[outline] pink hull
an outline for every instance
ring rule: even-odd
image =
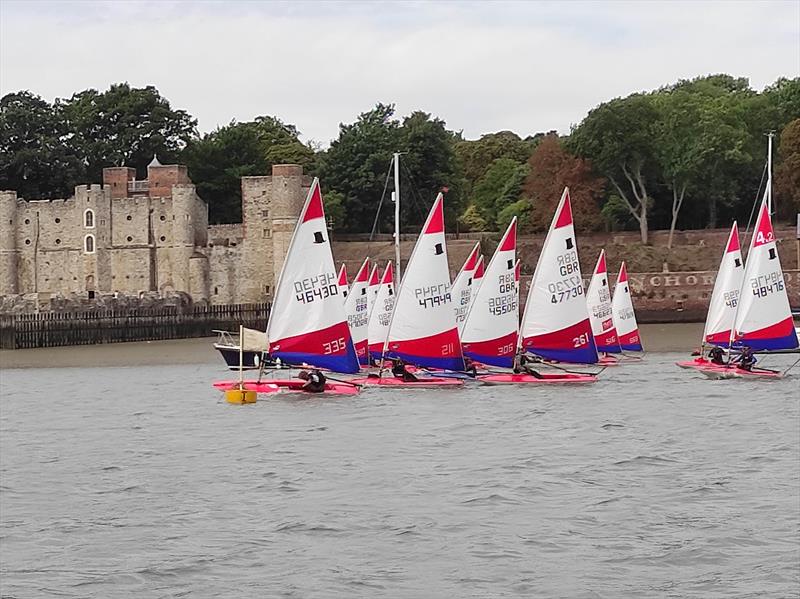
[[[774,371],[755,367],[750,371],[742,369],[734,365],[730,366],[712,364],[711,362],[703,358],[698,358],[694,360],[675,363],[680,367],[690,369],[694,369],[712,379],[751,378],[757,378],[778,379],[783,378],[783,373],[779,371]]]
[[[277,379],[258,381],[244,381],[244,388],[262,393],[289,392],[301,392],[305,393],[302,388],[304,381],[296,379],[281,380]],[[357,386],[348,384],[333,382],[328,382],[324,393],[344,395],[350,395],[357,394],[359,390]],[[217,381],[212,384],[216,388],[223,391],[236,388],[238,387],[238,381]]]
[[[477,379],[481,383],[490,385],[509,384],[528,384],[575,383],[592,383],[597,380],[596,376],[588,374],[561,373],[557,374],[551,373],[540,373],[541,379],[528,374],[495,374],[478,376]]]
[[[459,379],[447,378],[438,378],[432,377],[421,378],[417,381],[404,381],[391,375],[379,378],[375,377],[352,379],[352,382],[360,385],[369,386],[395,388],[425,388],[456,387],[463,386],[463,382]]]

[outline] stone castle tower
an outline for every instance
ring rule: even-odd
[[[77,186],[73,197],[66,199],[24,201],[12,191],[0,191],[0,296],[36,293],[42,299],[58,294],[92,298],[108,294],[138,295],[150,293],[186,292],[196,301],[207,301],[214,304],[263,302],[270,300],[296,222],[311,181],[299,165],[275,165],[271,176],[246,177],[242,179],[242,224],[208,226],[208,207],[199,197],[184,165],[161,165],[155,158],[148,168],[148,179],[136,181],[134,169],[126,167],[104,168],[103,185]]]

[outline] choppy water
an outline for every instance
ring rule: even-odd
[[[380,390],[344,398],[274,397],[251,406],[225,405],[207,383],[222,372],[217,365],[76,369],[7,370],[0,374],[0,593],[5,597],[555,597],[796,597],[800,588],[800,391],[798,378],[777,382],[707,381],[671,365],[677,355],[650,355],[646,363],[607,370],[599,384],[583,387],[495,388],[409,392]]]

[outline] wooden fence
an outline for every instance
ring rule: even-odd
[[[67,313],[52,312],[12,315],[0,315],[0,349],[13,349],[172,339],[210,336],[215,329],[236,331],[240,325],[265,331],[270,307],[268,303],[249,304],[196,306],[190,308],[162,307],[147,309],[140,308],[127,310],[95,310]]]

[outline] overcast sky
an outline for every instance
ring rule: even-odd
[[[566,132],[601,101],[708,73],[724,72],[748,78],[758,90],[782,76],[800,76],[800,0],[769,2],[399,2],[395,3],[329,2],[23,2],[0,0],[0,93],[28,89],[50,101],[87,88],[105,89],[113,82],[127,81],[135,86],[155,85],[174,107],[185,109],[197,118],[202,133],[229,122],[269,113],[297,126],[305,139],[326,144],[338,135],[338,123],[350,122],[377,102],[396,103],[400,116],[418,108],[432,113],[469,138],[508,128],[523,136],[553,129]]]

